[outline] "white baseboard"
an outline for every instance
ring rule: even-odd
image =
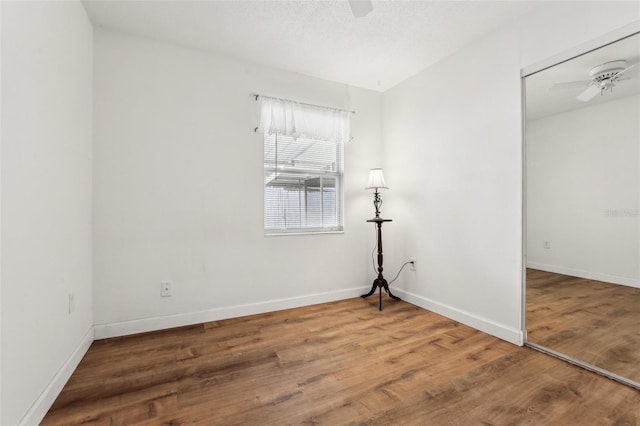
[[[524,339],[522,330],[514,329],[492,321],[424,297],[398,288],[396,288],[392,291],[407,302],[467,325],[473,328],[519,346],[523,345]]]
[[[275,311],[323,303],[355,297],[367,291],[367,287],[352,288],[289,298],[276,299],[270,301],[217,308],[202,311],[156,317],[97,325],[94,326],[96,340],[133,334],[160,330],[190,325]]]
[[[528,268],[577,277],[617,284],[640,288],[640,279],[636,279],[627,277],[623,277],[591,271],[588,271],[561,266],[547,264],[531,261],[527,261],[527,268]]]
[[[94,329],[91,327],[71,355],[59,370],[21,420],[19,425],[37,425],[41,422],[69,379],[88,350],[94,340]]]

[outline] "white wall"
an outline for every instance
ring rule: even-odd
[[[397,265],[410,257],[417,257],[417,270],[398,279],[398,293],[407,300],[513,342],[521,344],[522,226],[522,190],[521,69],[633,22],[640,16],[640,4],[636,2],[607,2],[607,14],[601,14],[603,2],[556,2],[542,4],[532,14],[485,37],[384,93],[384,167],[390,189],[385,195],[385,215],[393,219],[394,233],[387,234],[386,258]]]
[[[640,186],[640,97],[637,95],[527,122],[527,265],[534,268],[640,287],[639,221],[638,217]],[[543,249],[543,241],[550,242],[551,249]]]
[[[94,303],[97,338],[356,296],[371,284],[369,256],[374,237],[365,219],[372,215],[371,194],[364,190],[369,168],[378,166],[381,152],[381,94],[291,73],[270,69],[213,54],[99,29],[95,33],[94,136]],[[263,151],[261,135],[253,132],[258,120],[258,107],[253,92],[353,110],[353,140],[345,149],[345,234],[280,236],[263,237]],[[160,281],[173,281],[173,297],[160,298]]]
[[[2,269],[1,273],[2,361],[2,410],[1,425],[12,425],[22,421],[32,424],[38,422],[78,361],[77,354],[83,353],[92,337],[91,201],[92,105],[92,27],[80,2],[2,2],[2,105],[1,186]],[[68,314],[68,293],[75,294],[75,312]]]
[[[3,119],[2,110],[3,99],[2,94],[2,78],[3,73],[2,60],[2,56],[0,52],[0,378],[2,377],[2,333],[2,287],[2,212],[2,167],[2,136],[1,131]],[[2,27],[3,17],[3,8],[0,4],[0,50],[1,50],[3,35]],[[3,397],[2,389],[3,387],[0,379],[0,422],[2,421],[3,415],[2,405]]]
[[[393,219],[397,233],[390,236],[386,251],[393,258],[417,257],[417,271],[404,275],[399,285],[406,299],[512,341],[518,341],[520,238],[520,134],[519,65],[516,57],[503,53],[517,50],[517,41],[499,34],[480,41],[401,84],[384,95],[385,167],[388,173],[387,215]],[[502,74],[497,84],[480,84],[499,68]]]

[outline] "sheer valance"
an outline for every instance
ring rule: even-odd
[[[351,137],[351,128],[350,123],[351,111],[322,107],[260,95],[259,100],[261,104],[261,116],[259,130],[269,135],[275,134],[279,135],[323,141],[329,141],[341,143],[347,143]]]

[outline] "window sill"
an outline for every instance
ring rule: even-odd
[[[336,234],[344,234],[344,230],[336,231],[315,231],[283,232],[276,232],[264,233],[264,237],[281,236],[305,235],[313,235]]]

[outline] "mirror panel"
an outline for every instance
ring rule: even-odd
[[[625,378],[639,386],[640,374],[640,34],[636,34],[591,52],[525,77],[526,269],[526,341],[583,363]]]

